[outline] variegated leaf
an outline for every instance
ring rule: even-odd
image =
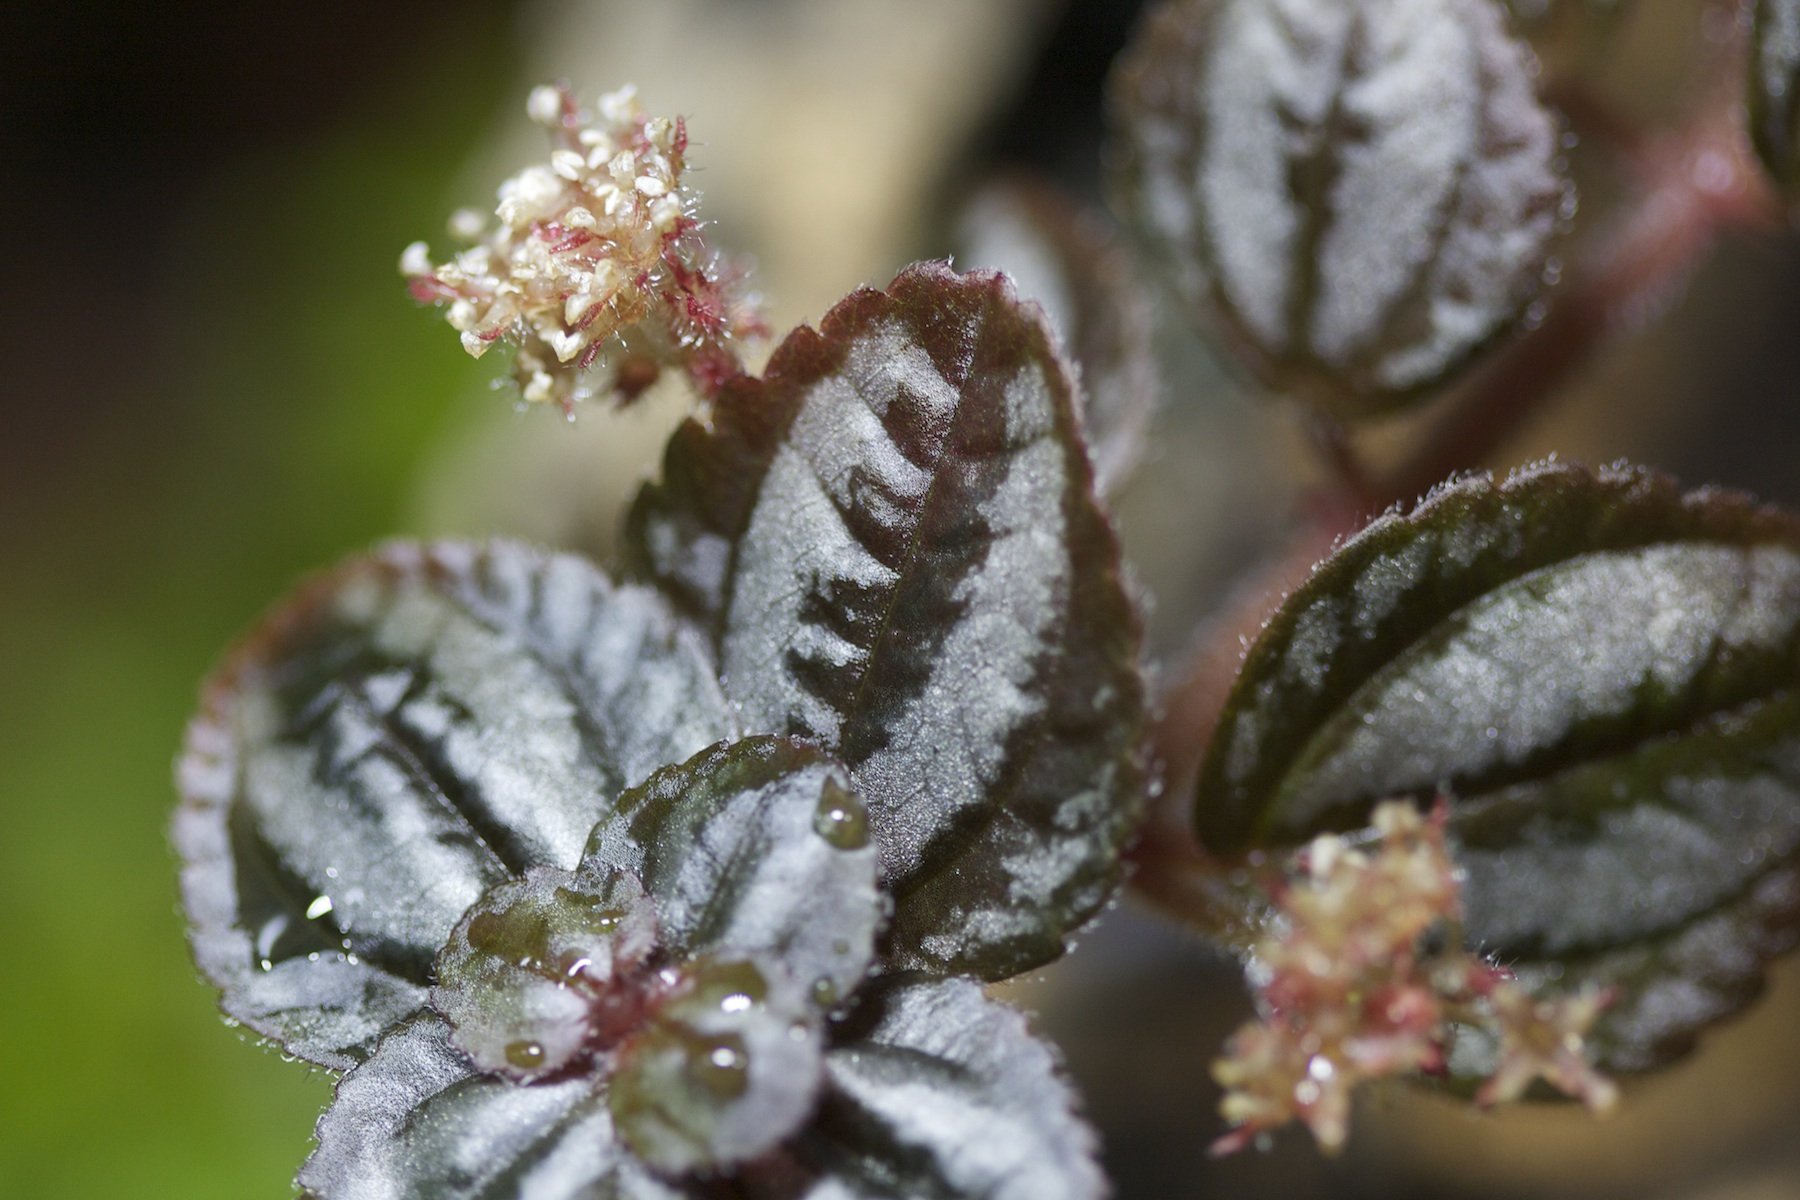
[[[812,746],[777,737],[754,737],[709,748],[626,791],[589,839],[588,859],[641,876],[656,906],[664,952],[684,958],[700,954],[761,955],[779,963],[822,1009],[830,1009],[849,996],[869,968],[884,903],[876,888],[876,856],[868,830],[868,814],[846,770]]]
[[[813,738],[850,766],[869,815],[894,908],[890,950],[897,963],[1002,977],[1055,957],[1068,930],[1098,909],[1117,879],[1117,855],[1139,808],[1142,705],[1136,616],[1120,582],[1117,543],[1095,504],[1069,376],[1036,310],[1018,304],[1004,278],[925,265],[908,269],[884,292],[860,291],[779,347],[764,378],[734,381],[716,399],[710,426],[691,420],[673,438],[660,481],[641,494],[630,520],[637,565],[714,635],[726,690],[749,728]]]
[[[1569,195],[1559,162],[1556,123],[1535,97],[1529,53],[1509,36],[1495,0],[1171,0],[1144,27],[1115,80],[1125,206],[1152,239],[1186,302],[1221,319],[1232,342],[1261,379],[1346,417],[1392,408],[1436,385],[1521,314],[1543,284],[1552,236]]]
[[[1450,836],[1468,880],[1464,892],[1469,937],[1529,978],[1614,985],[1619,996],[1594,1038],[1611,1070],[1639,1070],[1686,1049],[1701,1026],[1740,1006],[1757,990],[1767,958],[1793,942],[1800,908],[1800,518],[1713,490],[1684,494],[1667,479],[1644,471],[1544,464],[1497,484],[1477,477],[1446,486],[1409,514],[1383,517],[1332,555],[1278,611],[1248,655],[1203,763],[1196,813],[1200,837],[1218,855],[1297,846],[1319,831],[1355,829],[1382,798],[1450,793]]]
[[[652,590],[615,587],[585,562],[500,542],[487,545],[396,545],[351,562],[302,588],[234,651],[208,685],[178,770],[183,802],[173,824],[195,956],[220,991],[227,1014],[312,1062],[342,1070],[364,1057],[384,1027],[424,1004],[432,961],[466,908],[489,888],[536,865],[575,866],[592,826],[626,785],[735,731],[705,646]]]

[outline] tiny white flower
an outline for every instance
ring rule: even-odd
[[[433,268],[427,244],[423,241],[414,241],[406,247],[400,259],[399,267],[401,274],[410,278],[432,274]]]
[[[530,91],[527,101],[527,112],[530,119],[539,124],[553,127],[561,124],[563,109],[562,91],[558,88],[550,85],[539,85]]]
[[[566,180],[573,182],[581,178],[586,168],[586,162],[582,155],[576,151],[567,149],[556,149],[551,156],[551,165],[554,172]]]
[[[486,224],[486,216],[479,210],[465,206],[453,212],[447,222],[448,231],[456,240],[468,242],[476,240],[481,236]]]

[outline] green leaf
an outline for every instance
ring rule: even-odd
[[[1195,823],[1205,845],[1221,855],[1295,846],[1319,831],[1355,829],[1381,798],[1451,793],[1450,833],[1466,877],[1468,937],[1523,973],[1619,984],[1622,996],[1597,1035],[1611,1070],[1638,1069],[1686,1046],[1696,1028],[1740,1004],[1755,988],[1764,961],[1793,938],[1786,916],[1800,842],[1800,520],[1729,493],[1681,493],[1668,478],[1622,467],[1593,472],[1552,462],[1521,471],[1502,484],[1472,477],[1442,488],[1409,514],[1385,516],[1338,550],[1283,604],[1250,651],[1202,764]]]
[[[339,1080],[335,1101],[317,1123],[317,1146],[296,1180],[306,1194],[326,1200],[480,1200],[496,1197],[529,1197],[544,1200],[605,1197],[615,1200],[682,1200],[691,1193],[655,1178],[616,1138],[605,1089],[580,1076],[526,1086],[476,1071],[450,1040],[448,1026],[432,1014],[401,1025],[383,1039],[371,1058]]]
[[[1755,0],[1750,68],[1748,72],[1750,129],[1756,150],[1785,195],[1792,199],[1800,189],[1800,81],[1800,0]]]
[[[792,1161],[818,1181],[800,1193],[808,1200],[878,1200],[902,1195],[912,1200],[1085,1200],[1106,1195],[1106,1183],[1095,1161],[1096,1137],[1076,1112],[1076,1102],[1051,1048],[1031,1035],[1021,1014],[986,997],[971,981],[891,978],[874,986],[848,1022],[838,1029],[826,1061],[827,1083],[818,1118],[787,1149]]]
[[[705,960],[687,969],[675,995],[659,1006],[647,1026],[622,1047],[609,1093],[617,1130],[642,1160],[670,1176],[715,1171],[765,1154],[810,1117],[821,1079],[823,1042],[820,1017],[781,968],[766,969],[751,961]]]
[[[1083,433],[1094,468],[1096,490],[1103,496],[1117,495],[1144,455],[1152,422],[1162,401],[1163,383],[1153,341],[1154,317],[1147,294],[1138,285],[1136,266],[1098,220],[1046,182],[1009,178],[985,185],[962,211],[957,222],[958,259],[969,265],[1004,270],[1023,296],[1039,304],[1080,371]]]
[[[712,953],[768,957],[804,986],[820,1007],[828,1009],[850,995],[869,967],[882,911],[866,811],[846,770],[812,746],[778,737],[757,737],[708,748],[682,764],[665,768],[622,795],[611,813],[594,828],[587,851],[589,861],[627,870],[641,877],[656,907],[664,953],[680,958]]]
[[[747,727],[814,739],[850,767],[869,812],[886,884],[897,901],[889,938],[896,963],[1001,978],[1057,956],[1065,933],[1097,910],[1116,884],[1118,851],[1133,826],[1143,787],[1137,752],[1143,718],[1136,615],[1120,581],[1117,542],[1094,502],[1069,376],[1036,310],[1018,304],[1003,277],[922,265],[904,271],[886,292],[860,291],[777,349],[765,378],[733,381],[716,399],[710,426],[691,420],[673,437],[659,482],[640,495],[629,526],[639,569],[713,633],[726,689]]]
[[[312,1062],[341,1070],[364,1058],[383,1028],[424,1004],[432,961],[465,910],[490,887],[538,865],[574,867],[592,826],[626,785],[735,731],[705,646],[649,589],[614,586],[583,561],[499,542],[486,545],[396,545],[352,561],[303,588],[236,649],[207,686],[178,771],[183,802],[173,824],[195,956],[232,1017]]]
[[[1559,162],[1556,122],[1534,97],[1530,54],[1508,35],[1494,0],[1173,0],[1146,23],[1114,81],[1124,206],[1143,228],[1195,316],[1219,318],[1231,344],[1266,385],[1297,394],[1341,416],[1363,416],[1419,398],[1521,315],[1543,284],[1553,234],[1570,193]]]

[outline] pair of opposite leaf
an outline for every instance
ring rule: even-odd
[[[715,397],[710,425],[686,424],[631,514],[632,583],[612,584],[591,564],[510,544],[392,546],[303,588],[227,659],[189,733],[175,833],[196,954],[232,1017],[298,1056],[345,1074],[299,1182],[318,1196],[691,1195],[1091,1197],[1102,1189],[1087,1133],[1047,1050],[967,978],[1000,979],[1048,961],[1110,895],[1141,798],[1138,633],[1111,533],[1094,502],[1070,376],[1036,312],[1018,305],[1003,279],[923,266],[849,300],[780,347],[763,379],[738,378]]]

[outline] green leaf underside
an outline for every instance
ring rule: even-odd
[[[1148,22],[1118,72],[1115,91],[1123,202],[1155,244],[1188,304],[1217,315],[1252,369],[1271,387],[1296,390],[1348,417],[1379,411],[1419,397],[1519,316],[1540,286],[1567,189],[1559,164],[1555,121],[1534,97],[1530,56],[1505,33],[1503,15],[1492,0],[1184,0],[1165,6]]]
[[[860,291],[779,347],[764,378],[735,381],[717,398],[710,428],[692,420],[673,437],[660,481],[640,494],[629,524],[636,565],[714,635],[725,687],[747,727],[813,738],[849,765],[869,810],[886,885],[897,900],[888,942],[895,963],[1002,978],[1057,956],[1065,932],[1098,909],[1116,881],[1118,851],[1140,804],[1142,695],[1136,664],[1139,624],[1120,582],[1116,541],[1094,503],[1068,376],[1036,310],[1019,305],[1002,277],[924,265],[904,271],[886,292]]]
[[[1800,188],[1800,85],[1800,0],[1757,0],[1754,13],[1750,69],[1748,73],[1750,130],[1755,147],[1770,172],[1790,200]]]
[[[1153,419],[1162,401],[1163,383],[1153,341],[1154,319],[1149,297],[1139,285],[1135,263],[1094,218],[1046,182],[1008,179],[985,186],[963,210],[957,222],[958,261],[1005,271],[1023,296],[1039,304],[1079,368],[1083,433],[1094,470],[1096,491],[1104,497],[1118,494],[1144,454]]]
[[[679,958],[714,952],[772,957],[826,1009],[849,996],[870,966],[882,905],[866,811],[846,771],[816,748],[780,737],[756,737],[704,750],[686,762],[659,771],[620,797],[614,810],[593,829],[586,854],[641,876],[655,901],[664,953]]]
[[[1410,514],[1385,516],[1337,551],[1285,602],[1250,651],[1202,765],[1195,824],[1204,843],[1222,855],[1295,846],[1319,831],[1355,829],[1378,799],[1448,792],[1471,940],[1528,976],[1536,971],[1569,988],[1589,979],[1621,986],[1596,1040],[1616,1071],[1648,1066],[1691,1042],[1694,1031],[1752,995],[1767,957],[1787,945],[1800,807],[1800,521],[1735,495],[1706,491],[1683,495],[1670,480],[1644,471],[1540,464],[1497,484],[1478,477],[1443,487]]]
[[[303,1058],[340,1070],[365,1057],[381,1029],[423,1004],[432,960],[467,907],[492,885],[538,865],[574,866],[592,826],[619,791],[668,761],[678,761],[736,730],[704,646],[651,590],[614,586],[584,561],[495,541],[487,545],[395,545],[349,563],[300,590],[233,653],[208,685],[178,770],[183,802],[173,825],[196,960],[222,992],[226,1013]]]

